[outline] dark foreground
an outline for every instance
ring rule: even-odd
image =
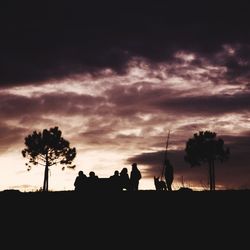
[[[170,212],[183,214],[184,213],[193,213],[193,211],[204,211],[207,209],[211,211],[216,210],[218,212],[222,209],[228,211],[241,209],[242,212],[248,208],[250,214],[250,190],[236,190],[214,191],[198,191],[180,190],[171,192],[167,191],[143,190],[135,192],[124,191],[116,192],[90,192],[78,193],[74,191],[39,192],[22,192],[15,190],[6,190],[1,192],[0,193],[1,209],[6,209],[6,211],[14,209],[16,211],[27,208],[29,211],[36,210],[40,210],[44,212],[53,210],[73,212],[88,212],[92,213],[96,212],[100,213],[112,211],[119,211],[127,213],[133,211],[142,213],[144,211],[148,211],[166,213]]]
[[[0,208],[2,234],[2,239],[11,235],[13,239],[20,236],[21,241],[10,240],[8,244],[17,244],[21,247],[36,244],[34,249],[47,248],[52,244],[57,249],[62,247],[70,249],[78,248],[82,245],[81,249],[96,249],[102,248],[107,249],[119,249],[150,248],[155,249],[159,248],[170,249],[167,245],[174,249],[180,247],[190,249],[196,246],[200,249],[200,244],[205,244],[204,249],[214,249],[220,243],[229,246],[231,241],[245,236],[250,223],[250,190],[233,191],[201,191],[203,192],[193,191],[147,191],[129,192],[125,191],[117,193],[113,192],[77,193],[73,191],[51,192],[46,193],[40,192],[23,193],[9,190],[0,193]],[[238,247],[243,241],[237,240]],[[90,248],[84,245],[91,245]]]

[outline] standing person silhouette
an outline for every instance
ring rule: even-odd
[[[173,177],[174,179],[173,174],[173,167],[169,160],[167,159],[166,158],[165,165],[165,178],[168,191],[172,191],[172,187]]]
[[[132,169],[130,175],[130,187],[132,191],[137,191],[139,187],[139,181],[141,178],[141,173],[139,169],[137,167],[137,163],[133,163],[132,165]]]

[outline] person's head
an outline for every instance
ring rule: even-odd
[[[89,176],[91,177],[95,177],[95,173],[92,171],[90,171]]]
[[[127,173],[128,172],[127,168],[124,167],[121,171],[121,173]]]
[[[137,169],[137,163],[133,163],[131,166],[132,166],[132,169]]]
[[[119,171],[117,170],[115,170],[114,175],[117,176],[119,175]]]
[[[83,176],[83,171],[79,171],[78,174],[79,176]]]

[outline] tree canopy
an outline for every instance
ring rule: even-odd
[[[59,164],[63,165],[62,170],[66,169],[65,168],[65,164],[68,168],[72,168],[76,167],[72,163],[76,155],[76,149],[70,147],[70,143],[62,137],[62,133],[57,127],[53,127],[55,128],[45,129],[41,132],[34,131],[32,134],[25,137],[25,142],[26,148],[23,149],[22,152],[23,157],[28,157],[29,161],[26,165],[30,171],[32,165],[41,165],[45,167],[45,173],[44,180],[43,191],[48,191],[48,171],[50,166]]]
[[[217,134],[215,132],[207,131],[201,131],[198,133],[194,133],[193,138],[187,139],[185,151],[186,155],[184,157],[185,161],[189,163],[191,167],[198,166],[202,165],[202,163],[208,163],[209,169],[209,174],[210,190],[215,190],[215,174],[214,165],[215,161],[225,162],[224,160],[228,159],[230,153],[229,148],[225,148],[223,139],[217,138]]]

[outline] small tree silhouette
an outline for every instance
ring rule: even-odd
[[[216,160],[222,162],[228,158],[230,153],[228,148],[224,148],[224,140],[216,138],[216,133],[209,131],[200,131],[199,134],[195,133],[194,136],[187,141],[185,150],[186,154],[184,157],[185,161],[191,164],[191,167],[195,166],[199,166],[203,163],[208,163],[209,169],[209,180],[210,190],[215,190],[215,170],[214,165]]]
[[[75,168],[71,164],[76,155],[76,148],[70,148],[69,142],[62,137],[62,132],[57,128],[59,127],[55,127],[48,129],[50,130],[45,129],[41,132],[34,131],[32,134],[25,137],[25,142],[26,148],[22,150],[23,157],[27,157],[29,159],[29,163],[25,163],[29,171],[31,168],[30,164],[37,165],[41,165],[45,167],[43,189],[43,191],[48,191],[48,174],[50,166],[59,164],[67,165],[68,168]],[[62,166],[62,170],[66,169]]]

